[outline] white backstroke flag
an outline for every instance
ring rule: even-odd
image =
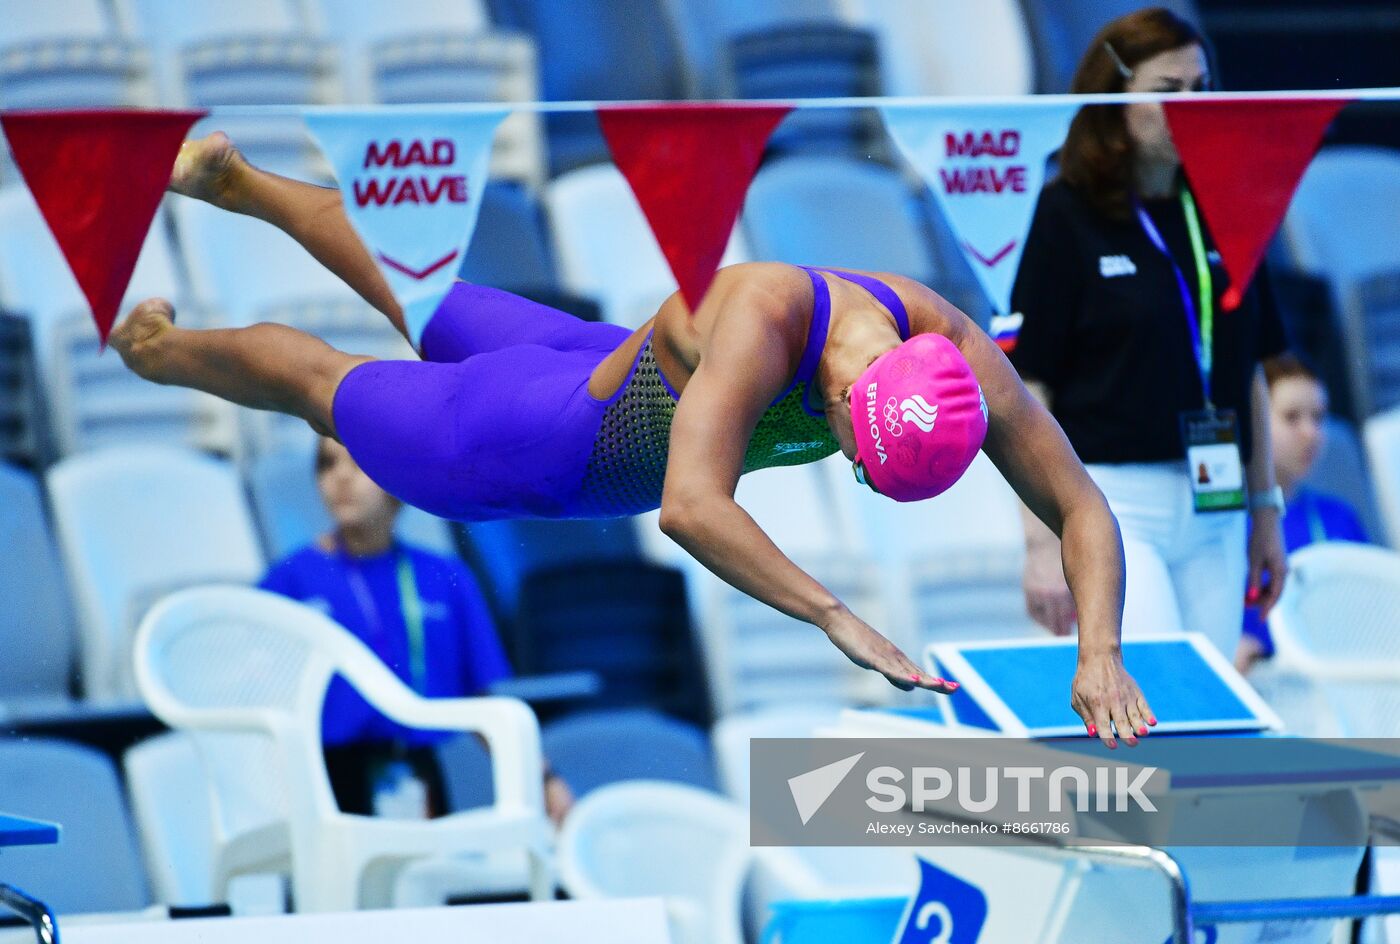
[[[1077,106],[1054,103],[989,104],[985,105],[892,105],[881,109],[888,130],[904,156],[930,186],[960,246],[998,315],[1009,315],[1011,291],[1049,158],[1062,144]]]
[[[469,111],[368,109],[305,114],[306,124],[334,169],[348,216],[402,307],[415,348],[428,321],[452,285],[477,222],[495,130],[509,110]]]

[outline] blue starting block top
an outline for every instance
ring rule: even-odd
[[[0,847],[9,846],[54,844],[58,842],[60,829],[56,824],[13,816],[0,814]]]
[[[960,690],[944,701],[954,716],[944,721],[988,729],[1002,734],[1039,739],[1083,735],[1086,726],[1068,704],[1077,661],[1077,640],[1072,638],[934,644],[928,647],[925,660],[933,674],[960,682]],[[1202,634],[1185,634],[1123,641],[1124,666],[1137,682],[1159,722],[1152,733],[1256,732],[1283,729],[1280,719]]]

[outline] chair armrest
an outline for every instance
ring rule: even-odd
[[[550,702],[597,697],[602,691],[603,685],[601,677],[594,671],[573,671],[507,678],[492,684],[489,688],[489,695],[515,698],[531,703]]]
[[[214,871],[214,894],[224,900],[228,899],[230,880],[241,875],[268,873],[291,873],[291,837],[289,824],[285,821],[278,821],[243,832],[229,840],[217,854]]]
[[[485,740],[491,756],[495,806],[512,806],[522,804],[531,811],[543,810],[543,760],[537,719],[527,704],[519,699],[493,696],[449,699],[407,697],[384,697],[378,708],[392,720],[412,728],[476,733]]]

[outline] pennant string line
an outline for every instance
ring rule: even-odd
[[[1168,92],[1071,94],[1053,94],[1022,96],[950,97],[851,97],[796,99],[593,101],[478,102],[380,106],[306,105],[245,105],[213,106],[208,110],[213,117],[293,116],[303,114],[363,113],[371,110],[432,112],[497,111],[504,108],[514,111],[544,113],[590,112],[604,109],[638,107],[745,107],[764,106],[810,108],[886,108],[939,106],[958,107],[978,106],[992,108],[1010,105],[1052,107],[1071,105],[1154,103],[1181,101],[1239,102],[1280,100],[1297,101],[1400,101],[1400,87],[1362,89],[1192,93]]]

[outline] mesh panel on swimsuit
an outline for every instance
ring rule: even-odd
[[[580,492],[574,504],[577,513],[588,515],[634,515],[659,507],[668,457],[670,428],[677,404],[659,370],[651,338],[647,338],[639,353],[637,363],[622,392],[605,411]],[[743,473],[770,467],[803,464],[820,460],[840,450],[823,416],[812,416],[802,408],[808,385],[799,381],[760,417],[746,452]]]

